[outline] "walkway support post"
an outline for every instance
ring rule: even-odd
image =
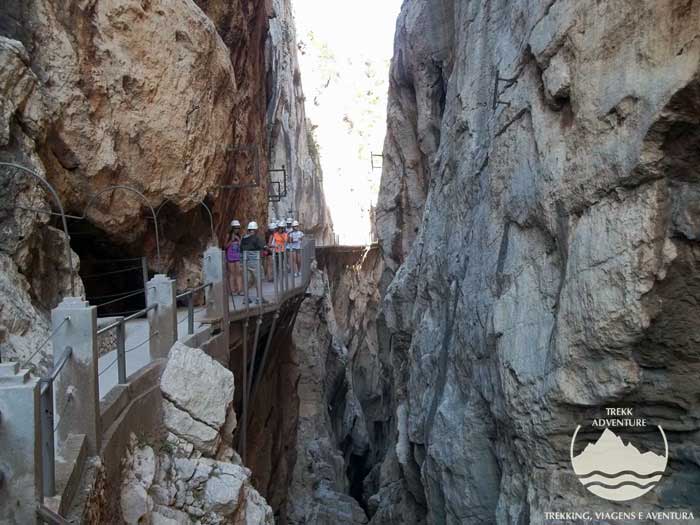
[[[239,451],[244,464],[247,462],[247,452],[246,448],[247,434],[248,393],[247,389],[244,387],[242,391],[242,415],[239,438]],[[248,382],[247,376],[248,364],[248,333],[249,317],[246,317],[243,322],[242,345],[242,384],[245,386]]]
[[[278,270],[279,258],[277,253],[273,251],[272,256],[272,270],[273,282],[275,301],[280,301],[280,293],[278,275]]]
[[[252,386],[248,398],[252,404],[254,402],[256,391],[264,373],[267,358],[271,345],[277,324],[280,315],[279,308],[275,312],[265,346],[258,371],[249,382]]]
[[[146,299],[147,307],[155,306],[148,313],[149,332],[143,337],[149,337],[149,349],[151,360],[162,358],[167,358],[169,352],[177,338],[176,282],[163,274],[157,274],[148,281],[146,288]]]
[[[126,340],[126,326],[122,319],[116,327],[116,343],[118,375],[118,384],[127,384],[126,363],[126,350],[125,346]]]
[[[203,282],[212,284],[205,289],[207,317],[221,318],[221,327],[224,339],[224,348],[229,349],[229,304],[227,290],[227,283],[228,279],[227,268],[224,251],[217,247],[210,247],[204,252],[203,267]]]
[[[39,379],[31,376],[28,370],[22,370],[16,362],[0,363],[0,449],[4,452],[0,458],[0,523],[37,523],[35,512],[37,501],[43,501],[42,480],[42,461],[40,423]]]
[[[248,272],[248,251],[244,251],[242,254],[242,265],[243,277],[244,299],[244,309],[248,310],[250,301],[249,295],[249,291]]]
[[[70,434],[84,434],[88,455],[94,455],[99,452],[101,445],[101,433],[98,370],[97,323],[97,308],[80,298],[69,297],[64,299],[52,312],[53,338],[53,359],[56,364],[68,348],[72,349],[72,354],[53,384],[55,405],[58,411],[57,434],[57,443],[64,443]]]

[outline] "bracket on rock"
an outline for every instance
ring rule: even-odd
[[[499,85],[502,81],[504,84],[503,90],[510,88],[518,82],[518,77],[508,78],[504,78],[500,76],[500,72],[497,68],[495,77],[493,95],[492,105],[492,109],[495,110],[499,104],[501,105],[510,106],[510,102],[502,101],[499,98]]]
[[[372,170],[381,169],[383,168],[383,153],[381,154],[377,154],[371,153],[371,158],[370,156]],[[382,160],[381,164],[375,165],[374,161],[375,157],[381,158]]]
[[[287,188],[287,179],[286,166],[282,164],[282,168],[268,169],[268,174],[278,173],[282,173],[282,181],[274,180],[270,180],[269,184],[268,197],[268,202],[280,202],[282,198],[287,196],[288,189]],[[276,191],[273,191],[273,187],[276,187]]]

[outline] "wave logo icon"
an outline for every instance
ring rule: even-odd
[[[666,454],[662,456],[650,451],[641,453],[632,443],[626,443],[612,431],[606,428],[595,443],[588,444],[580,454],[574,457],[574,444],[581,426],[579,425],[574,432],[571,443],[570,454],[574,471],[586,489],[599,497],[614,501],[626,501],[635,499],[652,490],[662,478],[668,462],[668,444],[663,428],[657,426],[663,438]]]

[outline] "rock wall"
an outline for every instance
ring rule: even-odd
[[[171,351],[160,384],[163,397],[164,421],[167,437],[160,443],[140,443],[135,435],[123,462],[123,475],[120,496],[121,519],[128,524],[152,523],[205,524],[231,523],[274,524],[272,510],[250,483],[251,471],[243,466],[232,448],[233,431],[236,427],[236,416],[233,410],[234,376],[231,372],[200,350],[176,344]]]
[[[329,211],[326,207],[319,153],[313,137],[311,125],[305,114],[305,101],[297,55],[297,43],[291,4],[291,0],[272,0],[273,11],[266,48],[268,95],[267,121],[270,169],[286,169],[286,196],[284,182],[285,174],[278,172],[271,173],[272,191],[279,196],[279,201],[269,203],[269,218],[283,219],[291,215],[300,221],[302,229],[315,237],[319,244],[329,244],[332,239],[332,222]]]
[[[51,350],[41,346],[49,334],[49,324],[45,311],[57,304],[57,297],[70,294],[70,276],[63,232],[50,225],[48,215],[32,216],[15,208],[19,206],[44,208],[49,200],[49,193],[33,179],[10,168],[0,167],[0,294],[4,299],[0,307],[0,356],[4,359],[18,358],[27,359],[34,354],[33,362],[45,370]],[[0,89],[3,95],[0,99],[0,162],[18,163],[36,171],[41,176],[45,175],[44,166],[37,152],[40,144],[46,139],[48,116],[46,100],[38,78],[31,69],[29,55],[21,42],[0,36]],[[82,286],[79,282],[75,293],[82,293]],[[78,268],[78,258],[73,256],[74,267]]]
[[[382,310],[378,318],[380,353],[390,361],[396,436],[381,465],[377,508],[371,523],[542,523],[546,510],[577,509],[697,509],[700,443],[696,345],[700,271],[697,238],[699,211],[693,199],[699,187],[700,73],[700,6],[699,2],[596,1],[472,2],[405,0],[399,20],[391,73],[388,131],[376,223],[385,262]],[[663,484],[631,505],[594,499],[575,478],[569,464],[569,441],[578,421],[617,405],[632,406],[637,414],[665,427],[669,441],[671,473]],[[653,450],[655,437],[647,433],[638,438]]]
[[[281,311],[264,373],[251,401],[247,464],[253,472],[254,484],[273,508],[278,523],[310,524],[367,523],[369,506],[377,504],[376,500],[367,501],[377,490],[368,480],[379,481],[378,467],[371,471],[383,456],[388,441],[391,413],[385,402],[389,397],[386,369],[379,361],[374,324],[379,302],[376,283],[383,267],[378,248],[340,251],[339,247],[327,247],[317,250],[318,267],[313,272],[307,295],[300,303],[296,312]]]

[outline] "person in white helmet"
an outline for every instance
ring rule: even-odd
[[[242,282],[241,257],[241,242],[240,231],[241,225],[239,221],[234,219],[230,224],[230,228],[226,246],[226,256],[229,272],[229,284],[232,295],[242,295]]]
[[[253,278],[257,278],[257,260],[260,258],[261,252],[265,247],[264,243],[258,235],[258,224],[254,221],[248,222],[247,232],[243,237],[241,241],[241,250],[246,253],[247,267],[243,270],[248,272],[251,277],[248,281],[249,287],[255,287],[257,293],[259,293],[259,288]],[[262,297],[258,296],[253,302],[262,303]]]
[[[295,220],[292,223],[292,231],[288,234],[289,241],[292,251],[293,270],[295,276],[301,276],[301,245],[304,235],[303,231],[300,230],[299,222]]]
[[[264,262],[266,275],[268,282],[273,282],[272,272],[273,236],[275,231],[277,227],[277,222],[271,222],[268,224],[268,228],[264,238],[268,241],[263,251]]]
[[[285,231],[285,221],[280,221],[277,225],[277,229],[273,234],[270,242],[270,246],[277,260],[277,271],[281,273],[282,271],[282,255],[286,249],[288,237]]]
[[[241,241],[241,251],[259,252],[263,249],[265,245],[258,235],[258,225],[256,221],[252,221],[248,223],[247,229],[247,233],[243,237]]]
[[[292,272],[294,267],[294,260],[292,248],[290,243],[286,243],[287,261],[287,272]],[[293,230],[292,223],[293,225],[293,217],[288,217],[284,222],[285,228],[285,232],[288,239],[291,234]]]

